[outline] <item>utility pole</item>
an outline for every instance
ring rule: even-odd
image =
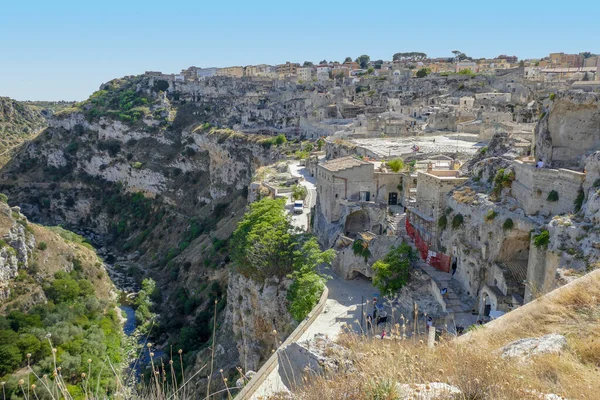
[[[416,340],[417,330],[418,310],[418,306],[416,302],[415,301],[413,306],[414,310],[414,313],[413,318],[414,316],[413,327],[413,336],[414,340]]]
[[[360,324],[361,328],[361,332],[364,332],[363,327],[364,308],[364,297],[365,296],[361,295],[361,320]]]

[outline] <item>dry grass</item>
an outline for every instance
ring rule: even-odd
[[[458,387],[462,392],[457,399],[539,399],[540,393],[555,393],[569,399],[600,399],[600,272],[594,272],[576,282],[531,303],[483,327],[456,339],[442,340],[431,350],[421,341],[395,339],[389,340],[368,339],[354,334],[345,334],[338,342],[350,350],[353,369],[329,374],[312,379],[311,383],[296,393],[300,399],[403,399],[395,383],[424,384],[432,382],[444,382]],[[559,333],[567,336],[568,348],[560,354],[546,354],[533,357],[530,362],[501,358],[498,349],[516,339],[541,336],[549,333]]]
[[[459,203],[470,203],[474,201],[476,197],[476,193],[473,189],[469,187],[464,187],[466,188],[459,189],[454,191],[452,196],[454,200],[458,202]]]

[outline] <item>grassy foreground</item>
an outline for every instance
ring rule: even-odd
[[[328,399],[383,399],[388,400],[405,398],[396,384],[428,384],[432,382],[444,382],[459,388],[463,394],[443,398],[462,399],[543,399],[545,394],[553,393],[568,399],[600,399],[600,271],[594,271],[584,277],[459,338],[444,338],[432,349],[428,349],[425,340],[404,340],[400,338],[388,340],[369,339],[353,334],[344,334],[337,342],[349,350],[352,366],[344,371],[334,372],[308,379],[307,385],[295,391],[296,398],[321,400]],[[559,354],[534,355],[529,362],[502,358],[500,348],[517,339],[542,336],[550,333],[563,334],[567,339],[568,347]]]

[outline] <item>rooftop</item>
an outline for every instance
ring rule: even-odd
[[[344,157],[328,161],[320,165],[326,170],[334,172],[343,170],[364,165],[373,165],[372,163],[356,158],[350,156]]]

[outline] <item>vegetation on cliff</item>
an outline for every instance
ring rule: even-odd
[[[120,320],[114,299],[113,286],[96,254],[82,237],[59,227],[48,228],[29,223],[19,212],[10,209],[6,203],[0,203],[0,230],[5,234],[0,242],[0,252],[6,250],[19,260],[15,278],[3,281],[2,285],[10,291],[10,296],[3,301],[0,313],[0,377],[6,398],[21,397],[30,384],[42,385],[36,377],[48,376],[48,382],[55,382],[53,375],[58,366],[61,378],[74,399],[83,398],[81,387],[84,380],[82,373],[94,376],[109,395],[115,388],[115,375],[107,365],[108,361],[117,368],[124,361]],[[8,276],[11,262],[9,258],[1,267],[3,277]],[[19,385],[21,378],[25,383]]]
[[[295,320],[302,320],[307,315],[317,302],[324,287],[325,277],[317,271],[317,266],[330,263],[334,255],[332,250],[321,251],[314,237],[295,231],[285,210],[285,200],[265,198],[250,205],[248,211],[240,222],[232,238],[231,245],[233,267],[238,273],[262,283],[269,278],[276,277],[280,279],[289,278],[293,279],[288,296],[289,303],[288,308]]]

